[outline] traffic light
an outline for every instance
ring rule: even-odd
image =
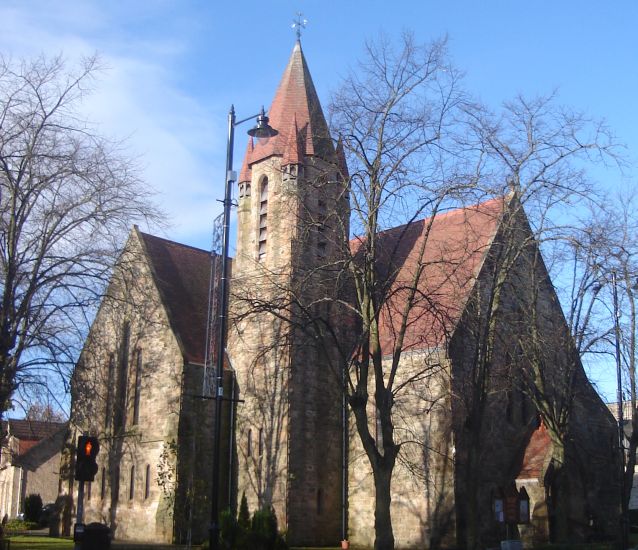
[[[98,469],[96,458],[99,451],[99,442],[96,437],[88,436],[79,436],[78,441],[75,468],[75,480],[82,481],[93,481]]]

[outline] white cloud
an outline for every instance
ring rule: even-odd
[[[116,6],[105,12],[107,4],[77,0],[56,3],[55,11],[49,2],[11,2],[0,9],[3,31],[0,37],[0,49],[13,57],[27,57],[41,54],[54,55],[61,52],[71,65],[82,57],[98,53],[107,69],[99,76],[95,92],[84,100],[82,109],[90,120],[96,123],[99,132],[114,138],[126,138],[131,155],[140,158],[144,179],[158,191],[158,200],[169,215],[172,226],[168,237],[201,246],[208,246],[212,218],[221,209],[216,200],[222,195],[223,166],[213,152],[223,150],[224,131],[213,127],[213,116],[198,101],[176,85],[180,61],[187,52],[189,45],[170,37],[150,35],[120,24]],[[155,4],[148,4],[148,9],[153,11]]]

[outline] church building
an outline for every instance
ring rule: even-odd
[[[404,289],[418,268],[424,275],[417,290],[428,299],[416,306],[407,331],[398,382],[406,393],[395,405],[396,429],[405,440],[393,477],[391,510],[397,549],[462,545],[470,522],[465,504],[473,490],[479,504],[481,540],[494,541],[505,537],[505,528],[493,511],[494,497],[499,490],[524,487],[530,498],[531,522],[520,527],[520,535],[533,542],[555,539],[557,491],[569,491],[571,533],[578,538],[615,532],[619,485],[613,443],[616,422],[589,383],[578,360],[573,360],[566,323],[515,191],[382,232],[378,237],[385,264],[378,269],[393,273],[394,296],[380,327],[386,361],[395,331],[392,310],[400,307]],[[225,393],[231,399],[223,409],[220,508],[235,507],[244,494],[251,511],[272,506],[291,546],[338,546],[343,539],[361,547],[373,547],[375,495],[371,469],[343,395],[343,352],[310,335],[336,331],[341,343],[360,328],[343,307],[355,291],[340,267],[345,250],[356,252],[361,243],[350,235],[349,175],[341,145],[332,138],[300,44],[297,40],[268,113],[278,135],[265,142],[249,140],[236,186],[237,237],[230,289],[230,319],[225,364]],[[99,472],[85,492],[85,522],[100,521],[110,525],[116,539],[198,543],[208,535],[214,405],[205,396],[211,361],[216,300],[209,300],[219,258],[209,252],[147,234],[133,228],[73,375],[71,416],[60,493],[77,499],[77,483],[72,480],[73,447],[78,435],[87,432],[100,438]],[[569,439],[564,456],[569,482],[559,488],[552,476],[556,463],[547,420],[522,389],[531,366],[517,328],[531,321],[524,310],[534,279],[544,315],[540,332],[546,347],[549,380],[557,381],[566,364],[573,364]],[[506,313],[497,330],[490,394],[484,398],[482,428],[473,425],[472,377],[487,290],[507,239],[531,243],[507,276],[502,299]],[[479,447],[482,476],[474,489],[467,474],[470,455]]]

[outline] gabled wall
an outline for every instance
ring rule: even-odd
[[[179,415],[181,406],[184,360],[156,287],[145,254],[137,235],[134,231],[117,265],[107,294],[98,312],[72,379],[72,403],[68,446],[73,448],[78,435],[86,432],[100,437],[99,468],[95,481],[85,488],[85,522],[98,521],[109,524],[118,539],[172,541],[177,457],[173,444],[177,442]],[[68,463],[61,490],[76,499],[78,482],[72,481],[73,467]],[[136,376],[138,376],[139,403],[138,420],[134,420]],[[111,357],[114,365],[109,375]],[[138,351],[141,355],[138,373]]]

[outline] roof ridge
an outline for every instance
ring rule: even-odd
[[[144,237],[148,237],[152,239],[160,240],[169,244],[178,246],[183,248],[187,248],[195,251],[202,252],[207,254],[211,254],[218,255],[213,251],[204,249],[191,245],[175,241],[162,237],[148,233],[142,231],[138,229],[138,233]]]
[[[470,205],[462,206],[440,213],[438,212],[432,215],[423,218],[419,218],[409,222],[396,226],[381,230],[376,233],[377,236],[384,235],[382,236],[388,235],[394,232],[398,232],[410,226],[413,226],[419,223],[424,223],[433,218],[437,219],[444,218],[454,215],[460,214],[462,212],[473,209],[477,210],[482,207],[494,202],[501,201],[505,204],[510,197],[507,195],[500,195],[502,196],[495,197]],[[358,235],[349,240],[350,242],[366,240],[364,239],[366,238]]]

